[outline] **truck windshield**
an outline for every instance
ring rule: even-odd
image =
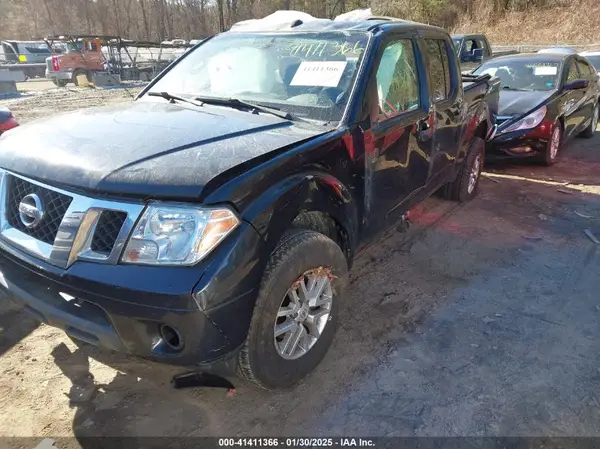
[[[216,36],[185,56],[151,88],[149,92],[163,92],[189,98],[213,97],[224,99],[235,99],[272,107],[299,117],[323,121],[338,121],[342,118],[368,38],[367,33],[355,32],[290,33],[244,33],[230,32]]]
[[[539,60],[535,61],[522,59],[524,60],[494,60],[482,65],[473,72],[476,75],[484,75],[488,74],[500,79],[502,89],[508,90],[525,91],[548,91],[556,89],[559,83],[561,68],[561,63],[554,61],[547,61]]]

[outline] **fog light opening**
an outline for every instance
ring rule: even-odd
[[[178,350],[183,347],[183,342],[178,331],[174,328],[170,326],[166,325],[161,325],[160,330],[160,335],[162,339],[167,345],[173,349]]]

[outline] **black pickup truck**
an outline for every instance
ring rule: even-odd
[[[349,301],[348,272],[357,249],[382,230],[396,224],[412,206],[437,191],[451,200],[467,201],[477,193],[487,137],[492,132],[498,93],[489,77],[471,78],[466,94],[450,36],[441,29],[410,22],[375,18],[353,22],[329,20],[297,21],[276,30],[241,27],[207,39],[170,66],[142,92],[134,102],[64,114],[24,125],[0,137],[1,196],[0,233],[0,284],[42,322],[61,328],[74,339],[170,364],[187,365],[220,372],[236,369],[245,378],[266,389],[289,386],[313,370],[331,346],[342,303]]]

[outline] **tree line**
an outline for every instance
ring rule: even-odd
[[[510,11],[518,11],[536,8],[560,6],[578,0],[0,0],[0,39],[29,39],[62,34],[91,34],[114,35],[140,40],[160,41],[177,38],[188,39],[197,39],[226,29],[239,20],[263,17],[277,10],[300,10],[318,17],[333,17],[349,10],[372,7],[373,13],[433,24],[452,29],[465,14],[474,13],[483,3],[497,15]]]

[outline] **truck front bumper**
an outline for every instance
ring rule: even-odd
[[[63,330],[71,337],[98,346],[169,364],[203,366],[209,369],[222,370],[224,364],[231,368],[229,360],[246,338],[262,269],[254,258],[264,243],[252,226],[244,224],[213,253],[210,258],[193,267],[151,267],[123,265],[104,265],[78,261],[66,270],[62,270],[13,249],[0,251],[0,287],[23,304],[25,310],[42,322]]]

